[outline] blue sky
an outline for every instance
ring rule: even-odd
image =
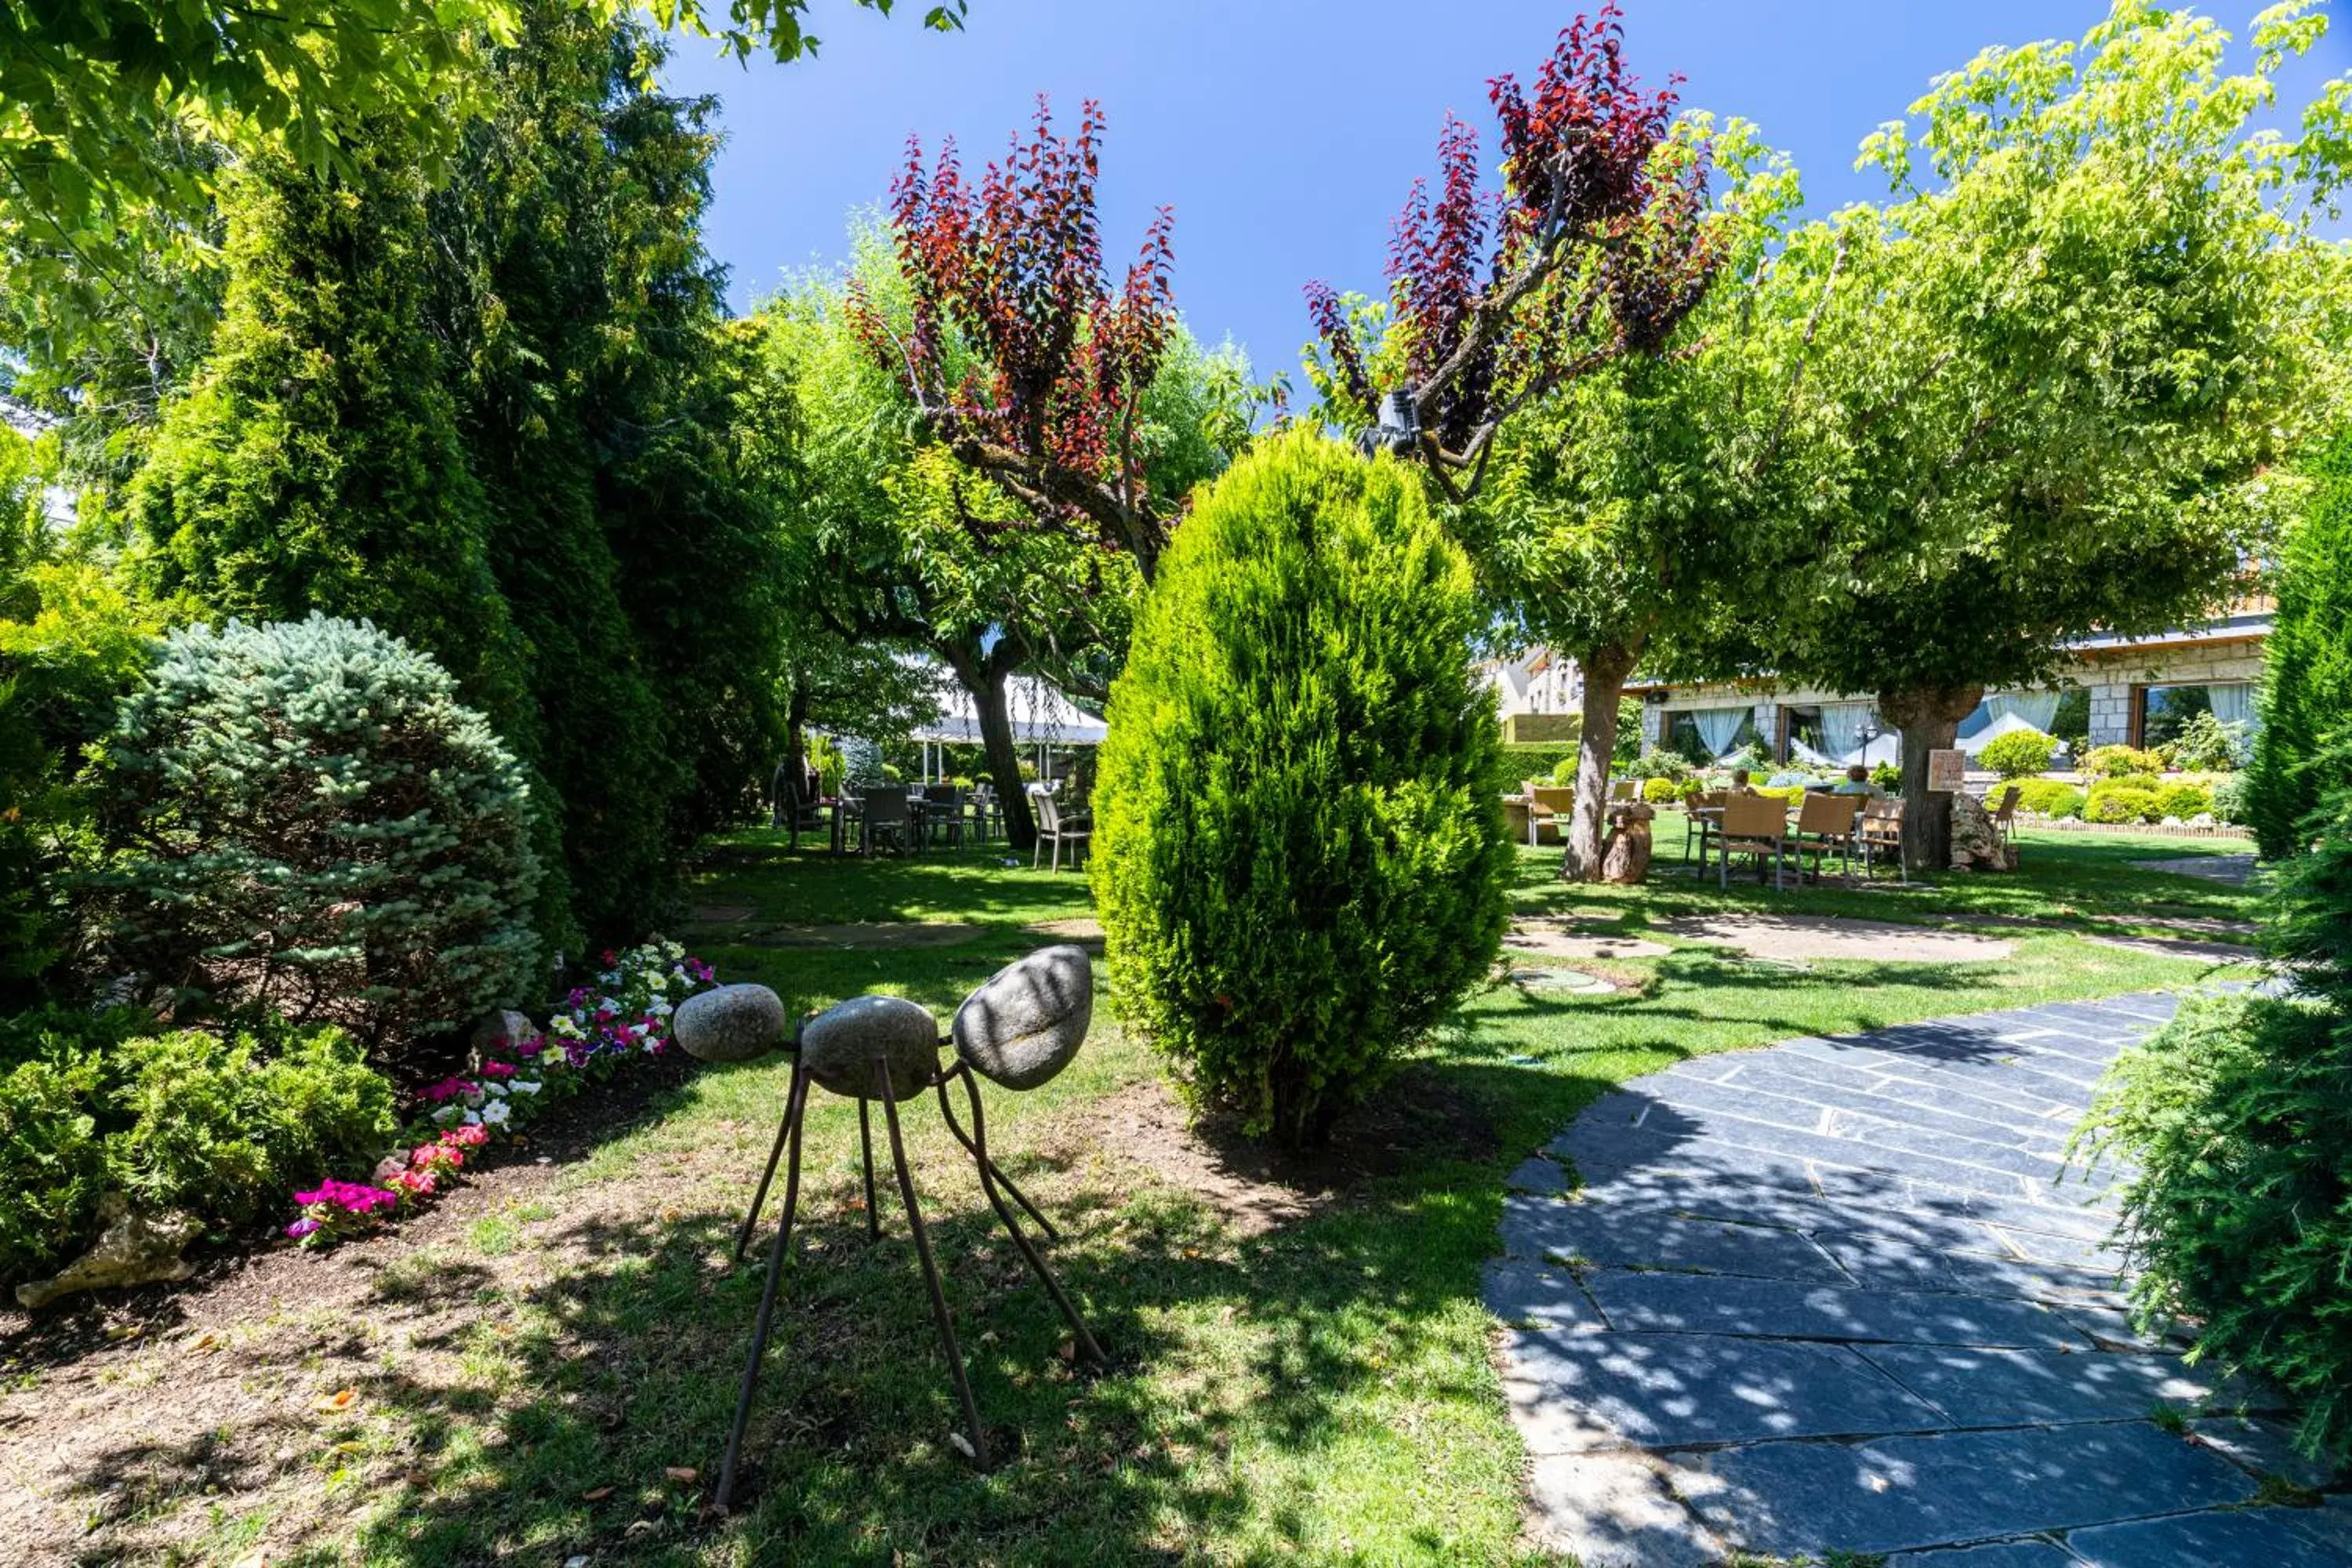
[[[1310,331],[1299,290],[1312,277],[1377,292],[1391,221],[1414,176],[1432,170],[1437,132],[1449,108],[1478,128],[1490,159],[1494,142],[1484,83],[1504,69],[1529,79],[1577,5],[1530,0],[973,0],[967,30],[940,36],[915,26],[924,0],[908,0],[887,20],[841,0],[814,0],[822,56],[789,66],[721,61],[705,40],[681,40],[667,75],[673,90],[719,94],[729,141],[719,164],[708,238],[730,270],[737,308],[774,289],[783,271],[839,258],[849,209],[884,197],[908,134],[956,136],[970,168],[1000,154],[1043,90],[1070,129],[1086,97],[1100,100],[1108,119],[1101,190],[1109,259],[1122,267],[1158,204],[1175,207],[1176,296],[1194,331],[1212,343],[1230,335],[1248,348],[1259,371],[1292,370]],[[1628,56],[1646,81],[1682,72],[1685,104],[1752,120],[1796,161],[1812,212],[1885,194],[1882,182],[1852,170],[1856,143],[1985,45],[2078,35],[2105,13],[2105,0],[1629,0]],[[2333,36],[2286,79],[2285,102],[2296,109],[2326,79],[2352,70],[2352,0],[2330,0]],[[2206,9],[2241,36],[2261,0]]]

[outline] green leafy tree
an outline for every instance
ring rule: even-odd
[[[1711,147],[1726,180],[1701,226],[1716,267],[1714,287],[1654,353],[1618,355],[1559,384],[1500,426],[1483,489],[1454,522],[1478,565],[1483,584],[1525,637],[1573,655],[1584,683],[1575,801],[1561,870],[1571,880],[1599,877],[1608,784],[1617,754],[1623,684],[1637,662],[1669,672],[1683,647],[1703,637],[1724,593],[1753,594],[1759,574],[1754,521],[1780,389],[1761,376],[1756,287],[1780,221],[1800,199],[1795,170],[1759,144],[1751,126],[1690,116],[1682,134]]]
[[[2314,489],[2307,511],[2287,534],[2278,572],[2275,626],[2266,647],[2262,717],[2246,782],[2245,810],[2264,854],[2276,858],[2293,853],[2302,842],[2300,828],[2327,784],[2327,742],[2342,737],[2352,723],[2352,432],[2338,433],[2312,467]]]
[[[2302,5],[2273,8],[2256,26],[2253,70],[2224,73],[2225,36],[2206,18],[2125,0],[2081,41],[1986,51],[1914,106],[1921,125],[1891,124],[1864,147],[1905,195],[1889,209],[1853,208],[1795,236],[1775,273],[1792,298],[1770,312],[1786,378],[1812,405],[1795,416],[1804,472],[1780,521],[1793,558],[1752,605],[1771,670],[1834,690],[1875,692],[1881,715],[1903,731],[1906,856],[1934,868],[1948,858],[1948,799],[1926,791],[1927,752],[1947,746],[1986,688],[2045,683],[2065,641],[2094,634],[2137,636],[2210,617],[2247,585],[2242,562],[2261,551],[2287,488],[2273,471],[2336,395],[2325,343],[2340,338],[2345,256],[2312,237],[2315,201],[2339,179],[2346,95],[2323,94],[2300,140],[2278,140],[2252,128],[2284,57],[2311,47],[2325,24]]]
[[[1204,492],[1164,557],[1113,695],[1097,790],[1096,887],[1117,998],[1173,1063],[1195,1103],[1239,1110],[1251,1131],[1293,1145],[1313,1142],[1486,970],[1501,936],[1512,853],[1501,816],[1499,738],[1489,693],[1474,675],[1468,648],[1481,618],[1468,560],[1431,517],[1418,474],[1391,458],[1370,461],[1303,430],[1265,443]]]

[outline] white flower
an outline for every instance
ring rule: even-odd
[[[478,1107],[484,1102],[486,1096],[483,1088],[478,1087],[465,1096],[465,1103],[470,1107]]]
[[[537,1081],[515,1079],[508,1086],[513,1093],[536,1094],[541,1091],[542,1084]]]
[[[493,1079],[487,1082],[484,1086],[485,1090],[490,1095],[503,1097],[508,1091],[507,1086],[500,1081]]]
[[[669,1016],[675,1011],[672,1005],[665,997],[656,996],[648,1005],[648,1011],[655,1016],[664,1017]]]
[[[657,994],[666,988],[670,977],[657,971],[648,975],[646,983],[650,989]]]
[[[490,1103],[483,1109],[480,1119],[483,1122],[492,1125],[504,1125],[509,1121],[510,1108],[502,1101]]]
[[[579,1022],[571,1015],[559,1015],[550,1023],[551,1031],[573,1039],[582,1038],[583,1031]]]
[[[473,1110],[464,1111],[462,1121],[464,1125],[479,1125],[483,1120],[482,1115]]]
[[[431,1112],[431,1120],[437,1124],[447,1125],[455,1120],[458,1113],[458,1107],[449,1104],[444,1104]]]

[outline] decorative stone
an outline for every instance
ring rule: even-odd
[[[1092,977],[1087,952],[1076,945],[1058,945],[1038,951],[1000,971],[966,998],[953,1017],[952,1035],[958,1055],[976,1071],[1009,1090],[1037,1089],[1055,1076],[1076,1056],[1091,1019]]]
[[[812,1019],[801,1031],[801,1060],[815,1083],[837,1094],[856,1098],[882,1098],[882,1084],[873,1064],[877,1056],[887,1060],[893,1099],[906,1100],[928,1089],[937,1078],[939,1039],[936,1021],[926,1009],[903,998],[871,994],[844,1002]]]
[[[775,993],[762,984],[740,983],[723,985],[691,996],[677,1009],[672,1020],[675,1037],[688,1053],[703,1061],[719,1063],[753,1059],[774,1048],[783,1039],[787,1026],[784,1007]]]
[[[152,1216],[131,1213],[127,1197],[118,1193],[104,1195],[98,1214],[103,1230],[96,1245],[51,1279],[17,1285],[16,1298],[26,1309],[37,1310],[58,1299],[82,1290],[185,1279],[195,1268],[179,1256],[202,1230],[199,1221],[180,1213]]]
[[[1951,862],[1955,869],[1975,868],[2008,872],[2016,868],[2015,848],[2005,843],[1983,804],[1974,797],[1959,792],[1950,796],[1949,829]]]
[[[1637,885],[1645,881],[1653,853],[1651,823],[1655,815],[1653,807],[1642,803],[1623,803],[1610,809],[1611,826],[1602,847],[1601,877],[1605,882],[1620,885]]]
[[[486,1015],[473,1029],[469,1042],[478,1052],[500,1043],[513,1045],[539,1036],[542,1031],[526,1014],[511,1009],[502,1009]]]

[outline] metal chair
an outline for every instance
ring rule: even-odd
[[[1059,872],[1063,845],[1066,841],[1073,845],[1072,860],[1074,869],[1091,836],[1090,814],[1083,811],[1065,816],[1054,793],[1043,784],[1033,784],[1028,792],[1036,820],[1036,838],[1033,849],[1033,870],[1046,842],[1053,845],[1052,870]]]
[[[949,847],[961,848],[963,843],[963,807],[962,792],[951,784],[924,785],[923,794],[925,810],[922,829],[926,838],[933,842],[944,841]]]
[[[827,828],[827,807],[803,784],[789,777],[785,770],[779,769],[778,790],[772,819],[774,828],[789,830],[791,847],[796,849],[801,831]]]
[[[1786,804],[1777,797],[1733,794],[1724,803],[1718,850],[1719,886],[1727,892],[1729,859],[1734,853],[1752,854],[1758,857],[1759,878],[1765,858],[1773,859],[1775,890],[1783,887],[1783,870],[1790,842]]]
[[[1703,792],[1687,800],[1685,809],[1685,836],[1682,858],[1685,865],[1689,864],[1694,842],[1697,847],[1702,875],[1706,853],[1706,846],[1715,829],[1709,819],[1699,815],[1700,811],[1721,810],[1729,792]]]
[[[912,826],[908,791],[905,785],[871,785],[865,794],[860,840],[861,851],[871,855],[883,841],[893,841],[902,853],[912,847]]]

